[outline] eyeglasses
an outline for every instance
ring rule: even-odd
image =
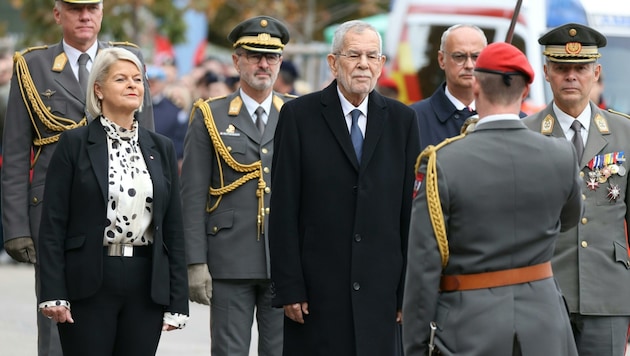
[[[473,64],[476,63],[477,60],[479,56],[479,53],[473,53],[469,54],[458,52],[450,53],[446,51],[442,51],[445,53],[449,55],[453,61],[454,62],[458,65],[464,65],[467,61],[470,58]]]
[[[367,53],[349,52],[347,53],[335,53],[335,55],[345,57],[348,61],[353,62],[359,62],[364,57],[362,56],[366,56],[368,62],[372,63],[376,63],[380,62],[382,58],[382,54],[380,53],[373,52]]]
[[[240,53],[237,55],[241,56],[245,56],[247,60],[250,64],[259,64],[263,57],[265,58],[268,64],[273,65],[277,64],[280,60],[281,55],[280,54],[272,53]]]

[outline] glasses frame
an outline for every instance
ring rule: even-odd
[[[245,56],[246,60],[249,64],[259,64],[262,60],[264,57],[268,65],[274,65],[279,64],[283,54],[274,53],[250,52],[241,52],[236,54],[239,56]]]
[[[343,53],[335,53],[333,55],[345,57],[348,61],[357,63],[361,61],[364,55],[368,63],[376,64],[380,63],[383,58],[383,53],[363,53],[353,52]]]
[[[473,65],[475,64],[481,52],[473,53],[453,52],[449,52],[445,50],[441,51],[450,57],[453,62],[457,65],[462,66],[470,59],[471,60]],[[461,58],[465,56],[463,59]]]

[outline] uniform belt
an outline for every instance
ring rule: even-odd
[[[440,288],[441,292],[445,292],[469,290],[491,288],[525,283],[549,278],[553,275],[550,261],[536,265],[523,267],[497,271],[472,274],[454,275],[441,275]]]
[[[113,245],[104,246],[103,250],[105,256],[110,256],[133,257],[145,257],[147,258],[152,256],[152,249],[150,245],[137,246],[129,244],[111,244]]]

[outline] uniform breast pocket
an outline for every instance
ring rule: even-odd
[[[241,134],[240,136],[223,136],[222,138],[225,145],[229,153],[233,155],[243,155],[246,153],[247,145],[247,139],[245,135]]]
[[[68,113],[67,106],[67,102],[66,100],[58,99],[46,99],[44,96],[42,99],[46,108],[48,108],[51,113],[56,116],[66,117]]]
[[[234,210],[232,209],[218,212],[213,212],[209,218],[206,225],[206,233],[211,236],[215,236],[222,230],[226,229],[230,229],[233,225],[234,215]]]

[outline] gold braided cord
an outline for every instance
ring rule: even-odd
[[[261,159],[250,164],[242,164],[235,160],[225,145],[216,126],[210,107],[207,101],[198,100],[193,107],[199,108],[203,115],[205,124],[214,148],[218,166],[220,179],[220,187],[215,188],[210,185],[209,192],[210,196],[218,197],[216,203],[210,207],[206,206],[206,211],[209,213],[215,210],[218,206],[223,195],[233,191],[247,182],[252,179],[258,178],[258,185],[256,193],[258,200],[257,229],[257,238],[260,239],[260,235],[264,233],[264,219],[265,215],[264,198],[266,183],[262,176],[262,164]],[[225,162],[229,167],[238,172],[245,174],[228,185],[225,185],[223,171],[221,161]]]
[[[448,242],[438,187],[438,182],[436,162],[437,158],[437,151],[444,146],[452,142],[456,141],[465,137],[465,133],[451,138],[447,138],[436,146],[430,145],[425,148],[418,157],[415,166],[416,173],[420,167],[422,159],[428,157],[427,170],[425,177],[427,203],[431,222],[437,242],[442,262],[442,268],[447,267],[449,256],[449,251]]]
[[[32,78],[27,64],[25,59],[21,53],[16,52],[14,56],[15,71],[21,94],[37,137],[33,140],[33,144],[37,149],[32,164],[34,166],[44,145],[52,144],[58,140],[61,132],[83,126],[87,125],[87,120],[84,116],[78,123],[71,119],[53,115],[43,102]],[[58,132],[58,134],[48,137],[43,137],[35,121],[38,118],[51,132]],[[31,105],[27,105],[30,101]]]

